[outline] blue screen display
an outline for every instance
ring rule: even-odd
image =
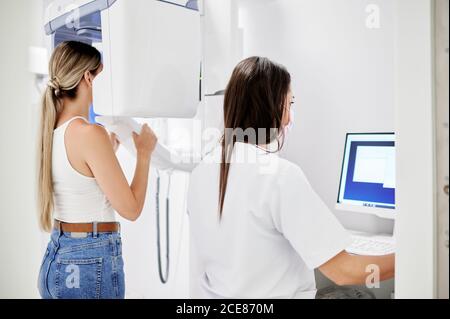
[[[386,141],[384,142],[371,142],[368,141],[364,142],[352,142],[351,145],[348,164],[344,195],[344,199],[365,202],[383,203],[387,206],[379,205],[375,205],[376,207],[385,208],[395,208],[390,205],[395,205],[395,188],[387,188],[383,184],[364,182],[355,182],[354,179],[355,166],[357,154],[357,150],[359,146],[378,147],[395,147],[395,142]]]

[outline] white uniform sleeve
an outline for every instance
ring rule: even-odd
[[[300,168],[291,163],[286,162],[287,166],[282,169],[277,179],[277,192],[275,193],[274,204],[272,211],[272,217],[276,227],[290,243],[310,269],[316,269],[334,257],[348,247],[351,242],[350,236],[347,232],[313,189]]]

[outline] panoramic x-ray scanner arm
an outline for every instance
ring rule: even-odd
[[[199,88],[200,84],[201,51],[200,34],[200,15],[198,11],[190,8],[161,1],[137,0],[118,0],[107,10],[101,11],[102,31],[102,46],[104,65],[104,71],[99,75],[94,83],[94,103],[96,113],[108,116],[121,116],[145,118],[191,118],[195,116],[200,102]]]
[[[45,31],[48,36],[64,28],[72,28],[78,31],[83,28],[82,21],[84,17],[88,17],[92,15],[100,12],[112,6],[117,0],[54,0],[48,6],[46,12],[46,18]],[[97,31],[101,31],[100,26],[92,24],[88,27]]]
[[[102,51],[104,66],[104,70],[95,81],[94,102],[96,113],[108,116],[125,116],[147,118],[191,118],[195,116],[200,99],[201,53],[200,30],[200,16],[197,1],[177,0],[54,0],[47,5],[45,29],[47,35],[52,35],[53,47],[63,40],[73,40],[87,42],[94,45]]]
[[[82,41],[93,45],[101,51],[104,69],[94,80],[94,113],[98,116],[95,121],[118,135],[120,141],[131,153],[135,154],[132,132],[140,133],[141,125],[131,118],[191,118],[195,116],[200,102],[201,61],[200,18],[197,1],[172,0],[168,1],[151,0],[54,0],[47,7],[47,21],[45,27],[47,35],[52,35],[52,48],[67,40]],[[152,162],[157,169],[190,172],[195,167],[189,159],[181,156],[159,143],[155,150]]]
[[[105,116],[144,118],[193,118],[196,114],[200,102],[201,64],[200,17],[197,1],[175,0],[54,0],[47,5],[45,29],[46,34],[52,36],[52,47],[56,47],[61,41],[72,40],[86,42],[95,46],[102,52],[104,68],[94,82],[94,103],[95,113]]]

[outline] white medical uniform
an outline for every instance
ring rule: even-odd
[[[351,238],[312,188],[301,169],[293,163],[248,144],[237,143],[234,148],[229,175],[222,219],[219,218],[218,206],[221,147],[217,148],[205,158],[192,174],[188,198],[188,207],[193,245],[199,269],[193,273],[198,273],[202,294],[199,298],[314,298],[316,293],[314,270],[328,261],[349,246]]]

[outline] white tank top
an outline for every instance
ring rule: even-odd
[[[115,213],[110,203],[103,192],[100,188],[95,178],[84,176],[73,168],[68,158],[65,145],[65,133],[69,125],[76,119],[82,119],[86,121],[83,117],[75,117],[65,123],[54,131],[53,144],[52,168],[54,195],[54,218],[60,221],[68,223],[115,222]]]

